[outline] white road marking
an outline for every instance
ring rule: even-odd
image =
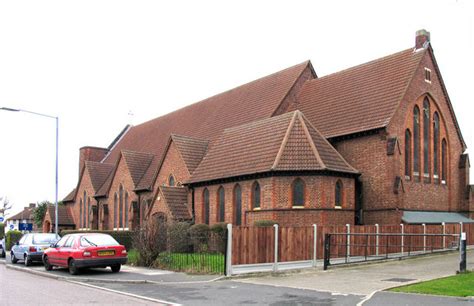
[[[155,299],[143,296],[133,294],[125,292],[107,288],[102,287],[84,283],[76,281],[68,280],[67,279],[68,282],[73,283],[80,285],[97,289],[111,292],[136,298],[150,301],[163,304],[175,306],[181,306],[181,304],[179,304],[163,300]]]
[[[373,296],[375,294],[380,291],[382,290],[377,290],[375,291],[374,291],[368,295],[361,301],[357,304],[355,305],[358,306],[362,306],[366,301],[370,300]]]

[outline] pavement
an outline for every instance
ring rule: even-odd
[[[447,276],[454,275],[459,267],[459,252],[448,253],[416,257],[400,260],[359,265],[334,267],[324,272],[321,267],[295,272],[271,274],[264,274],[227,278],[217,275],[190,275],[162,270],[133,267],[124,265],[120,273],[113,273],[108,269],[91,269],[78,276],[71,276],[66,269],[56,269],[47,273],[41,263],[28,268],[20,263],[14,265],[10,264],[8,259],[3,261],[8,269],[13,269],[103,289],[132,295],[164,300],[179,304],[206,305],[264,304],[281,305],[474,305],[474,298],[459,298],[387,292],[382,290],[394,287]],[[474,270],[474,250],[468,250],[467,254],[468,270]]]

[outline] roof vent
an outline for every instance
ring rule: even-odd
[[[423,29],[416,31],[416,38],[415,45],[415,49],[427,48],[430,42],[430,32],[424,29]]]

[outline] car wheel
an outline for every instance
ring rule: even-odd
[[[75,263],[75,260],[74,259],[70,259],[69,262],[68,267],[69,269],[69,273],[72,275],[77,275],[79,273],[79,269],[77,267]]]
[[[26,267],[31,266],[32,260],[31,262],[31,258],[27,255],[25,255],[24,258],[24,263]]]
[[[46,255],[43,259],[44,266],[46,271],[51,271],[53,267],[49,262],[48,258]]]
[[[113,273],[116,273],[120,271],[121,267],[121,266],[122,265],[119,264],[111,266],[111,269]]]
[[[13,252],[11,252],[11,261],[14,265],[15,264],[19,261],[18,260],[15,256]]]

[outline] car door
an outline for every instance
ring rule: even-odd
[[[72,246],[74,243],[76,237],[75,236],[71,236],[65,241],[64,245],[59,248],[58,257],[58,264],[62,266],[67,267],[68,263],[68,260],[71,254],[72,250]]]
[[[60,250],[63,245],[64,247],[64,245],[71,236],[67,236],[67,235],[63,237],[55,244],[55,247],[50,249],[48,252],[48,258],[51,264],[60,264]]]
[[[19,259],[23,259],[23,253],[22,249],[24,248],[25,241],[26,241],[29,235],[27,234],[23,236],[22,237],[19,241],[17,246],[17,244],[13,245],[11,250],[16,258]]]

